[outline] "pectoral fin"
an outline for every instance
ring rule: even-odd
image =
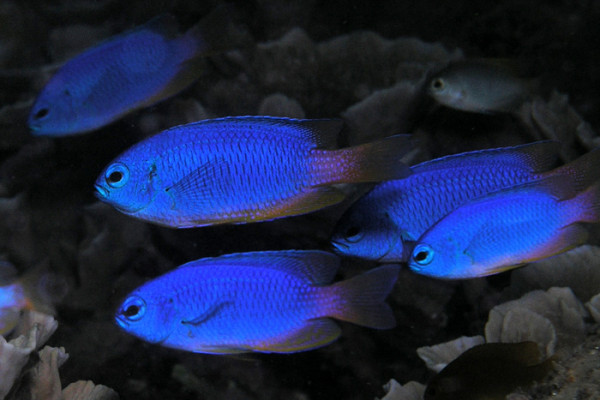
[[[191,319],[186,320],[182,320],[180,323],[189,325],[198,326],[206,322],[216,316],[223,311],[223,309],[231,305],[231,302],[222,302],[213,304],[210,308],[205,310],[199,315]]]
[[[226,190],[223,185],[228,184],[222,178],[222,170],[226,165],[222,159],[215,159],[202,165],[194,170],[174,184],[165,190],[173,198],[173,208],[180,208],[184,207],[188,210],[193,210],[199,208],[205,208],[207,203],[221,192]]]

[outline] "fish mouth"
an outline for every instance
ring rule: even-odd
[[[94,192],[95,196],[101,200],[104,200],[108,198],[109,194],[108,190],[101,186],[97,184],[94,185],[95,190]]]
[[[125,214],[133,214],[140,210],[144,208],[143,206],[135,208],[131,207],[127,207],[117,204],[109,199],[111,193],[106,188],[98,184],[94,184],[94,194],[96,198],[111,205],[116,209],[121,212]]]
[[[116,322],[121,328],[126,330],[129,325],[129,324],[127,321],[119,311],[115,317]]]
[[[334,251],[342,252],[343,254],[344,250],[349,250],[349,246],[340,241],[333,239],[331,241],[331,247],[332,247]]]

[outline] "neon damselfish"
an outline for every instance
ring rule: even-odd
[[[65,63],[48,82],[37,98],[29,115],[28,125],[35,136],[61,136],[77,134],[97,129],[136,109],[151,105],[175,94],[193,82],[202,71],[200,63],[203,55],[212,47],[204,38],[204,33],[208,26],[217,26],[202,21],[183,35],[179,35],[176,21],[172,15],[162,15],[137,28],[109,39],[84,52]],[[218,15],[212,14],[206,19],[212,21]]]
[[[342,331],[332,318],[380,329],[392,328],[395,324],[393,313],[384,300],[392,289],[398,276],[400,266],[389,265],[375,269],[345,281],[330,284],[339,266],[339,257],[326,252],[289,250],[232,254],[219,257],[202,259],[185,264],[174,270],[145,284],[126,297],[116,314],[116,322],[127,332],[149,342],[173,348],[200,353],[227,354],[246,352],[265,352],[288,353],[309,350],[326,345],[337,339]]]
[[[498,190],[541,178],[555,163],[560,146],[558,142],[544,141],[525,145],[468,152],[435,159],[411,167],[413,174],[405,179],[383,182],[374,187],[372,191],[356,202],[342,217],[331,239],[337,253],[387,262],[406,262],[411,254],[406,248],[442,217],[457,207],[483,195]],[[586,158],[577,169],[599,169],[591,164],[599,158],[597,154],[591,162]]]
[[[585,243],[589,233],[581,223],[600,223],[600,182],[596,182],[583,191],[577,193],[577,182],[567,175],[555,175],[544,179],[500,191],[473,201],[454,210],[429,229],[418,241],[413,251],[409,264],[414,271],[429,276],[447,279],[460,279],[480,277],[501,272],[511,268],[558,254]]]
[[[162,225],[181,228],[224,223],[246,223],[308,213],[337,203],[344,199],[344,193],[332,185],[339,183],[368,182],[401,178],[411,174],[410,169],[399,160],[411,147],[408,135],[397,135],[372,143],[336,150],[336,139],[342,123],[338,120],[300,120],[266,117],[230,117],[219,119],[207,120],[168,129],[135,145],[118,157],[101,173],[95,184],[97,197],[129,215]]]

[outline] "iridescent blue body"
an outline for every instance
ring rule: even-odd
[[[30,113],[28,123],[34,135],[55,136],[71,135],[97,129],[119,118],[130,111],[155,103],[174,94],[189,85],[200,73],[196,60],[207,48],[198,29],[192,29],[184,35],[178,36],[176,22],[171,15],[163,15],[133,30],[107,40],[66,62],[48,82],[36,100]]]
[[[395,323],[391,310],[383,301],[393,287],[399,272],[399,266],[385,266],[348,280],[329,285],[340,263],[336,255],[319,251],[296,251],[292,250],[233,254],[215,258],[202,259],[188,263],[134,290],[123,302],[116,314],[116,321],[126,331],[146,341],[192,352],[226,354],[255,351],[288,353],[312,349],[328,344],[340,336],[340,329],[331,317],[381,329],[394,327]]]
[[[29,308],[30,304],[25,292],[22,282],[18,280],[15,269],[10,263],[2,261],[0,264],[0,336],[9,333],[15,326],[18,320],[21,310]]]
[[[377,181],[391,177],[401,178],[411,172],[399,159],[410,147],[406,136],[394,136],[381,141],[339,150],[332,150],[342,122],[336,120],[299,120],[265,117],[228,117],[174,127],[138,143],[118,157],[102,172],[96,183],[96,196],[130,216],[172,227],[190,227],[222,223],[240,223],[266,220],[311,212],[339,202],[344,198],[344,194],[331,185],[343,182]]]
[[[14,328],[21,310],[27,307],[27,301],[22,287],[20,283],[16,282],[15,283],[0,287],[0,335],[3,335],[9,332]]]
[[[596,183],[583,192],[577,193],[575,184],[569,176],[557,175],[496,192],[470,202],[452,211],[425,232],[415,245],[409,265],[416,272],[430,276],[447,279],[460,279],[480,277],[500,272],[517,266],[561,253],[584,243],[587,238],[587,231],[579,222],[600,222],[600,183]]]
[[[411,253],[405,250],[406,245],[418,239],[428,228],[453,209],[474,199],[491,192],[540,178],[554,164],[559,146],[557,142],[538,142],[526,145],[470,152],[448,156],[422,163],[411,167],[413,174],[404,179],[382,182],[352,206],[341,219],[332,238],[332,242],[337,252],[347,255],[355,256],[387,262],[406,262]]]

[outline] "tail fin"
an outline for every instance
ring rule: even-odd
[[[386,329],[393,328],[396,324],[391,308],[384,301],[393,288],[401,268],[396,265],[385,265],[345,281],[339,282],[329,287],[334,292],[334,298],[337,298],[329,316],[334,318],[377,329]]]
[[[576,191],[579,192],[585,189],[592,184],[600,179],[600,148],[597,148],[573,161],[544,174],[547,176],[553,176],[560,175],[569,177],[574,185]]]
[[[251,37],[246,31],[241,28],[241,25],[236,23],[232,17],[235,13],[234,7],[230,4],[223,4],[216,7],[206,16],[199,22],[187,31],[184,36],[184,40],[190,43],[195,43],[196,55],[206,55],[206,52],[211,53],[215,53],[230,50],[234,48],[248,47],[252,44]]]
[[[600,181],[588,187],[584,192],[579,193],[576,197],[568,202],[573,204],[574,211],[577,213],[577,218],[578,222],[600,223]]]
[[[319,171],[316,185],[343,183],[377,182],[386,180],[401,179],[412,174],[411,168],[401,161],[402,157],[412,150],[413,144],[410,135],[396,135],[384,139],[348,148],[332,151],[325,151],[315,150],[314,154],[317,158],[316,163]]]
[[[20,279],[27,299],[27,309],[31,309],[51,315],[55,315],[54,304],[61,301],[66,295],[69,289],[68,284],[65,278],[55,273],[50,271],[48,261],[44,261],[26,272],[24,276]]]

